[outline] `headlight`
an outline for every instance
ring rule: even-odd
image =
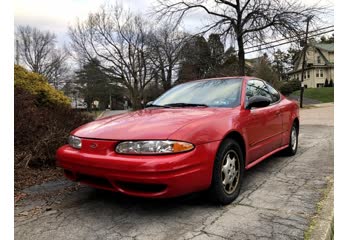
[[[155,141],[127,141],[119,143],[114,150],[118,153],[129,154],[158,154],[177,153],[189,151],[193,149],[194,145],[190,143],[177,141],[173,141],[167,140],[163,141],[157,140],[153,140]]]
[[[81,144],[81,139],[78,137],[71,135],[70,135],[68,139],[68,144],[72,147],[77,149],[81,149],[82,143]]]

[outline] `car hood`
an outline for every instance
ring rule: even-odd
[[[134,140],[157,139],[167,139],[173,133],[184,126],[194,121],[214,115],[225,110],[222,108],[200,108],[166,108],[146,109],[104,118],[97,120],[82,126],[71,133],[76,136],[84,138],[88,138],[112,140]]]

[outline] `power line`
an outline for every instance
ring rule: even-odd
[[[284,39],[280,39],[272,41],[267,43],[263,43],[258,45],[245,48],[245,50],[247,50],[253,48],[259,47],[270,44],[283,41],[285,40],[289,40],[291,38],[282,38]],[[310,31],[308,32],[311,33],[319,32],[319,31],[327,29],[332,28],[335,26],[333,25],[329,25],[331,26],[324,27],[316,30]],[[295,36],[291,37],[292,39],[295,38],[301,37],[301,36],[305,34],[304,33],[300,33]]]
[[[259,49],[246,52],[244,53],[247,54],[260,51],[263,50],[269,49],[270,48],[274,48],[278,46],[280,46],[291,43],[298,41],[298,39],[294,39],[296,40],[293,40],[286,42],[270,46],[262,48]],[[324,34],[329,33],[334,31],[334,29],[320,33],[309,36],[312,37]],[[260,46],[255,46],[258,47]]]

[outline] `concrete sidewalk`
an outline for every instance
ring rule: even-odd
[[[303,108],[300,109],[300,120],[301,124],[306,125],[315,125],[315,124],[319,125],[330,126],[334,126],[334,103],[324,103],[322,104],[316,104]]]

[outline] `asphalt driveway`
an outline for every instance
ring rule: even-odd
[[[314,109],[302,110],[301,116],[306,120],[306,124],[302,125],[300,131],[299,149],[297,155],[293,157],[287,157],[275,155],[250,170],[246,172],[243,187],[239,198],[233,203],[227,206],[214,206],[209,203],[202,194],[194,194],[176,199],[164,200],[153,200],[128,197],[120,194],[101,191],[64,181],[53,182],[27,189],[28,197],[19,203],[15,208],[15,239],[22,239],[168,239],[302,239],[310,223],[310,219],[316,211],[316,205],[321,199],[323,190],[333,176],[333,129],[332,122],[328,121],[318,123],[316,119],[312,121],[307,119],[316,115],[306,112]],[[322,108],[315,108],[324,112],[323,116],[333,119],[332,111]]]

